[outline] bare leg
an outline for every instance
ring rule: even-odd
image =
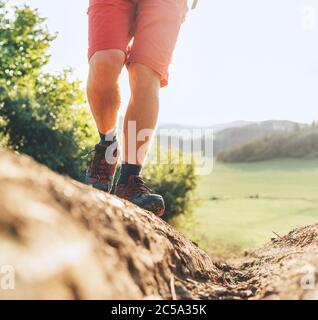
[[[87,94],[91,110],[95,120],[98,129],[100,133],[104,134],[115,128],[117,120],[118,110],[120,103],[120,93],[118,83],[118,79],[125,60],[125,54],[121,50],[113,49],[100,51],[94,54],[90,61],[90,67],[87,86]]]
[[[157,122],[159,107],[160,75],[145,65],[136,63],[132,63],[129,67],[129,74],[131,93],[131,97],[126,114],[124,124],[124,148],[123,159],[126,163],[122,165],[120,178],[117,184],[115,194],[119,197],[130,201],[140,207],[146,210],[151,211],[160,217],[164,214],[165,206],[164,200],[162,196],[151,191],[140,176],[140,171],[150,147],[153,135]],[[141,133],[145,133],[141,142],[138,137]],[[133,134],[130,131],[131,123],[134,127]]]
[[[90,60],[90,67],[87,88],[87,93],[90,107],[96,123],[99,133],[103,135],[109,133],[116,127],[118,109],[120,105],[120,96],[119,92],[118,79],[125,60],[125,55],[123,51],[110,49],[101,51],[94,54]],[[86,183],[98,189],[108,192],[112,189],[113,177],[116,169],[117,161],[117,143],[112,149],[113,141],[106,141],[105,138],[95,145],[94,155],[89,164],[86,174]]]
[[[137,136],[142,130],[147,129],[154,130],[156,126],[158,117],[159,107],[160,76],[150,68],[142,64],[136,63],[132,63],[129,67],[129,76],[131,92],[131,97],[125,117],[124,126],[124,147],[123,160],[131,164],[143,165],[148,151],[151,145],[152,135],[145,137],[145,141],[136,141],[136,137],[129,132],[128,127],[129,123],[134,124],[135,122]],[[142,153],[137,151],[142,149]]]

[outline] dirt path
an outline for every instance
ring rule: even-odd
[[[306,298],[317,299],[318,236],[318,225],[294,231],[284,237],[275,239],[265,247],[251,252],[243,259],[224,264],[216,263],[193,243],[160,219],[128,203],[56,174],[27,157],[5,151],[0,151],[0,266],[12,266],[15,271],[15,288],[11,290],[0,290],[0,298],[76,299],[249,299]]]

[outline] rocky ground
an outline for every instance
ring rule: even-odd
[[[14,271],[14,289],[0,288],[0,299],[204,299],[318,299],[317,280],[318,254],[318,225],[311,226],[293,231],[285,236],[278,235],[266,246],[250,252],[243,258],[224,263],[216,262],[204,252],[165,222],[151,214],[115,197],[98,191],[67,178],[58,175],[35,162],[29,157],[6,151],[0,151],[0,265],[2,272],[0,276],[1,284],[5,283],[5,266],[12,266]]]

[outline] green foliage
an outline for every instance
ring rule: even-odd
[[[45,19],[40,17],[37,11],[27,6],[21,8],[15,7],[13,15],[9,14],[6,2],[0,0],[0,59],[1,63],[0,78],[8,86],[15,84],[26,76],[30,77],[38,74],[39,70],[49,61],[49,55],[45,52],[50,46],[51,41],[54,39],[54,36],[50,35],[44,23]]]
[[[87,148],[92,144],[94,137],[94,132],[89,124],[91,120],[87,111],[83,108],[67,104],[67,98],[61,99],[61,104],[55,104],[55,98],[48,93],[47,101],[44,92],[38,93],[32,95],[18,91],[5,98],[0,109],[0,113],[5,125],[0,128],[3,134],[8,137],[7,146],[24,153],[31,155],[33,158],[60,173],[69,175],[80,180],[85,169],[86,161],[81,157]],[[61,96],[68,94],[70,85],[72,88],[74,83],[62,80],[58,77],[49,77],[50,81],[59,82]],[[82,94],[79,88],[72,93]],[[73,96],[69,102],[71,102],[75,98]]]
[[[283,133],[271,135],[231,149],[220,153],[216,159],[223,162],[247,162],[269,160],[281,158],[318,158],[318,129],[312,126],[309,126],[302,129],[298,127],[292,133]]]
[[[188,164],[183,161],[183,153],[175,154],[170,158],[168,154],[164,155],[165,160],[164,163],[154,164],[150,162],[147,164],[143,170],[143,176],[150,187],[156,192],[162,195],[165,201],[166,207],[166,211],[165,220],[170,220],[175,217],[182,214],[190,214],[196,203],[195,196],[195,191],[197,184],[197,177],[195,173],[195,166],[194,162]]]
[[[9,13],[5,2],[0,1],[0,58],[1,62],[0,71],[0,137],[2,145],[30,155],[38,161],[58,172],[81,180],[87,161],[82,159],[82,155],[86,152],[96,138],[90,115],[84,106],[84,96],[79,81],[71,79],[71,70],[67,69],[58,74],[43,73],[41,68],[49,61],[49,56],[46,51],[55,37],[48,33],[47,28],[44,23],[45,19],[39,17],[38,12],[26,6],[22,8],[15,8],[13,14]]]

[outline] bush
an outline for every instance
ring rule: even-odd
[[[196,203],[195,196],[195,191],[197,184],[197,177],[195,173],[195,163],[188,164],[184,164],[180,161],[176,163],[170,159],[166,164],[152,164],[150,161],[145,167],[142,173],[145,180],[150,187],[156,192],[162,195],[165,201],[166,207],[166,213],[164,219],[168,221],[168,220],[181,214],[190,214]],[[177,156],[176,154],[173,156],[174,160]],[[180,159],[184,156],[181,154]]]
[[[1,61],[0,72],[0,133],[1,145],[27,154],[56,171],[62,174],[68,175],[81,181],[87,162],[81,157],[94,142],[97,137],[91,118],[85,107],[84,97],[80,82],[76,80],[71,80],[71,70],[67,69],[58,74],[43,73],[42,68],[49,60],[47,50],[54,38],[47,30],[44,19],[38,16],[38,12],[27,7],[15,8],[13,16],[8,13],[6,2],[0,1],[1,12],[0,17],[0,57]]]
[[[2,135],[6,137],[5,146],[18,151],[29,155],[41,163],[62,174],[71,176],[73,179],[81,180],[85,171],[86,163],[82,156],[94,142],[95,136],[93,126],[90,126],[91,120],[87,111],[83,108],[65,104],[58,105],[54,109],[48,104],[40,105],[38,100],[26,93],[16,93],[4,99],[0,108],[0,114],[3,122],[0,128]]]

